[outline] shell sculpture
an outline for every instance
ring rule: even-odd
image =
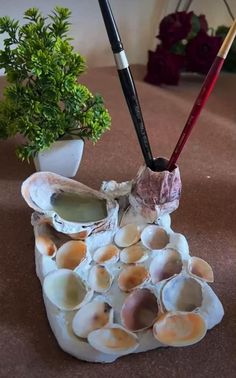
[[[221,321],[224,311],[221,303],[209,285],[214,280],[212,268],[206,261],[194,256],[190,256],[187,240],[184,236],[171,230],[170,214],[178,206],[181,188],[178,167],[172,172],[153,172],[142,166],[135,180],[129,183],[118,184],[113,181],[103,184],[103,190],[95,191],[77,182],[49,172],[34,173],[22,185],[22,194],[27,203],[34,211],[32,218],[35,236],[35,251],[36,271],[42,285],[45,305],[49,322],[59,344],[63,350],[82,360],[97,362],[112,362],[122,356],[166,346],[178,347],[191,345],[198,342],[205,336],[206,332]],[[105,217],[91,213],[87,220],[81,212],[81,221],[67,214],[73,195],[82,198],[81,207],[86,196],[87,204],[105,205]],[[64,195],[66,207],[63,212],[58,210],[54,201]]]

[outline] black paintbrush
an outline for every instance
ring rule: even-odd
[[[98,0],[111,46],[114,56],[118,72],[119,77],[123,91],[133,122],[138,138],[145,162],[148,167],[152,169],[154,168],[154,162],[149,142],[144,123],[136,89],[135,86],[123,46],[111,8],[108,0]]]

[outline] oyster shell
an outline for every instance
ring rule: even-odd
[[[50,301],[52,303],[60,309],[63,310],[69,311],[77,309],[85,303],[90,300],[92,296],[92,292],[87,291],[86,287],[83,282],[78,275],[74,272],[70,270],[66,269],[60,269],[52,272],[47,275],[44,280],[43,285],[43,291],[46,296]]]
[[[86,245],[83,241],[79,241],[73,240],[66,243],[59,248],[56,255],[56,263],[58,267],[58,268],[75,269],[86,257],[86,253],[87,249]]]
[[[88,341],[92,347],[102,352],[110,354],[115,354],[120,356],[123,355],[128,354],[132,352],[139,346],[138,337],[134,334],[128,331],[116,323],[112,325],[92,332],[88,336]]]
[[[164,249],[169,242],[169,237],[167,233],[164,228],[154,225],[150,225],[143,229],[141,236],[141,240],[144,246],[152,250]]]
[[[119,258],[119,249],[113,244],[109,244],[107,245],[99,248],[94,252],[93,259],[94,261],[99,264],[102,265],[109,263],[113,263],[117,261]]]
[[[136,224],[126,224],[128,225],[124,226],[117,231],[114,238],[115,243],[120,247],[128,247],[135,243],[139,240],[140,236],[140,232]]]
[[[183,267],[181,257],[179,253],[176,250],[172,249],[167,249],[159,251],[158,251],[156,255],[152,261],[150,265],[149,271],[150,273],[152,283],[155,284],[163,280],[164,280],[168,279],[181,272]]]
[[[148,258],[148,250],[140,243],[133,245],[124,249],[120,252],[120,259],[123,263],[128,264],[136,263],[140,263],[144,261]]]
[[[88,278],[88,283],[92,290],[93,290],[100,293],[106,292],[110,287],[112,283],[112,278],[110,274],[107,269],[103,266],[99,265],[96,265],[91,268]]]
[[[119,276],[118,281],[118,285],[121,290],[127,292],[132,290],[140,285],[144,282],[149,278],[149,274],[147,269],[143,266],[139,265],[131,265],[133,266],[128,266],[123,269]]]
[[[207,330],[206,324],[204,320],[200,315],[195,313],[175,312],[170,312],[162,315],[153,326],[153,333],[155,338],[162,343],[166,345],[178,347],[191,345],[196,343],[202,339],[205,335]]]
[[[131,331],[139,331],[143,330],[152,326],[157,317],[158,313],[158,305],[156,296],[148,289],[144,288],[142,289],[137,289],[132,292],[125,300],[121,310],[121,320],[124,326]]]
[[[99,192],[71,179],[68,179],[56,174],[49,172],[36,172],[23,182],[21,189],[22,196],[30,207],[39,212],[43,212],[45,216],[53,225],[56,230],[68,234],[76,234],[77,238],[85,237],[94,232],[104,231],[109,229],[113,229],[117,226],[118,216],[118,203],[114,200],[106,196],[106,194]],[[54,209],[53,203],[55,198],[63,193],[76,194],[87,197],[88,198],[102,200],[106,201],[107,216],[103,219],[95,221],[82,222],[74,221],[70,221],[62,218]]]
[[[111,306],[110,307],[108,303],[95,300],[89,303],[88,303],[81,307],[75,315],[72,322],[72,328],[74,333],[79,337],[83,338],[87,338],[89,333],[97,329],[104,327],[107,323],[112,321],[113,313]]]
[[[199,278],[203,279],[205,281],[210,282],[214,282],[214,276],[213,271],[210,265],[204,260],[200,258],[194,256],[190,258],[188,262],[188,269],[191,274],[196,277]]]
[[[201,307],[203,299],[202,288],[200,282],[193,278],[183,275],[178,275],[167,282],[162,291],[162,302],[164,306],[167,311],[191,311],[195,310],[200,307]]]

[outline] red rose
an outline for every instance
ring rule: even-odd
[[[161,83],[172,85],[177,85],[179,80],[180,74],[180,70],[182,66],[184,61],[184,57],[180,55],[174,54],[170,52],[161,46],[158,46],[155,52],[149,50],[149,57],[147,67],[147,73],[144,79],[147,82],[151,84],[158,85],[163,84]]]
[[[205,16],[206,15],[199,15],[198,17],[200,24],[200,30],[203,31],[207,32],[208,28],[208,24],[206,19]]]
[[[191,23],[193,12],[185,13],[187,12],[177,12],[164,17],[160,24],[159,31],[159,35],[157,36],[162,42],[164,47],[169,47],[181,40],[186,38],[190,32],[192,27],[192,21]]]
[[[221,45],[222,40],[221,37],[210,36],[201,30],[198,35],[189,42],[186,48],[186,62],[187,60],[186,69],[189,71],[205,74],[208,72],[216,56]]]

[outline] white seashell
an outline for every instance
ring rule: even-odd
[[[175,312],[170,312],[162,315],[153,326],[153,333],[155,338],[162,343],[166,345],[178,347],[191,345],[196,343],[202,339],[205,335],[207,330],[206,324],[204,320],[200,315],[195,313]]]
[[[21,188],[22,196],[30,207],[37,211],[45,214],[46,218],[50,220],[56,230],[68,234],[76,234],[76,238],[84,238],[93,232],[104,231],[108,229],[112,229],[117,226],[118,218],[118,203],[101,192],[92,189],[74,180],[72,180],[50,172],[37,172],[24,181]],[[88,199],[106,201],[106,216],[102,219],[80,222],[72,220],[64,219],[55,211],[53,202],[58,196],[65,194],[71,195],[75,194]]]
[[[188,271],[194,276],[208,282],[214,282],[214,276],[213,271],[210,265],[204,260],[200,258],[194,256],[190,258],[188,262]]]
[[[118,285],[121,290],[126,292],[130,291],[139,286],[143,283],[149,278],[149,274],[147,269],[143,266],[139,265],[131,265],[133,266],[128,266],[123,269],[120,274],[118,280]]]
[[[141,240],[144,246],[152,250],[156,250],[165,248],[169,241],[169,237],[165,230],[161,227],[154,225],[148,225],[143,231],[141,235]]]
[[[152,292],[146,288],[141,289],[137,289],[132,292],[125,300],[122,307],[121,312],[121,319],[124,326],[131,331],[136,332],[134,331],[139,331],[143,330],[152,326],[157,317],[158,313],[158,305],[156,296]]]
[[[56,263],[58,267],[58,268],[75,269],[86,257],[86,252],[87,248],[85,243],[82,241],[77,241],[73,240],[66,243],[61,246],[58,250],[56,256]]]
[[[93,292],[88,292],[84,284],[78,275],[74,272],[70,270],[66,269],[59,269],[48,274],[45,278],[43,284],[43,290],[47,298],[56,306],[60,309],[69,311],[77,309],[85,303],[90,300]]]
[[[101,302],[95,300],[89,303],[88,303],[81,307],[75,315],[72,322],[72,328],[74,333],[79,337],[83,338],[87,338],[88,334],[93,331],[100,328],[104,327],[107,323],[112,321],[113,313],[112,308],[105,302]]]
[[[92,290],[93,290],[100,293],[106,292],[110,287],[112,283],[112,278],[110,274],[104,266],[98,265],[96,265],[91,268],[88,278],[88,283]]]
[[[203,298],[201,285],[196,279],[186,276],[182,275],[178,275],[167,282],[162,291],[162,301],[167,311],[192,311],[198,308],[202,305]]]
[[[95,252],[93,256],[93,260],[97,263],[101,265],[103,265],[107,263],[112,263],[116,262],[119,258],[119,249],[113,244],[108,244],[108,245],[98,248]]]
[[[139,240],[140,236],[140,232],[138,229],[137,225],[133,224],[127,224],[127,225],[119,229],[116,233],[114,239],[115,243],[120,247],[127,247],[131,245],[136,243]]]
[[[51,233],[52,227],[47,223],[39,223],[34,226],[35,237],[35,245],[38,251],[43,255],[51,257],[54,257],[56,253],[57,249],[57,248],[53,240],[52,234]]]
[[[175,275],[180,273],[182,269],[182,262],[180,254],[176,251],[172,249],[166,249],[156,252],[156,256],[152,261],[150,265],[149,270],[151,278],[152,283],[155,284],[163,280],[169,279]]]
[[[144,249],[143,245],[140,243],[133,245],[124,249],[120,252],[120,261],[121,261],[126,264],[136,263],[140,263],[144,261],[148,258],[148,251],[145,247]]]
[[[139,346],[138,337],[134,334],[128,331],[116,323],[111,326],[107,327],[93,331],[88,336],[88,341],[90,345],[94,348],[104,353],[110,354],[123,355],[128,354],[132,352]]]

